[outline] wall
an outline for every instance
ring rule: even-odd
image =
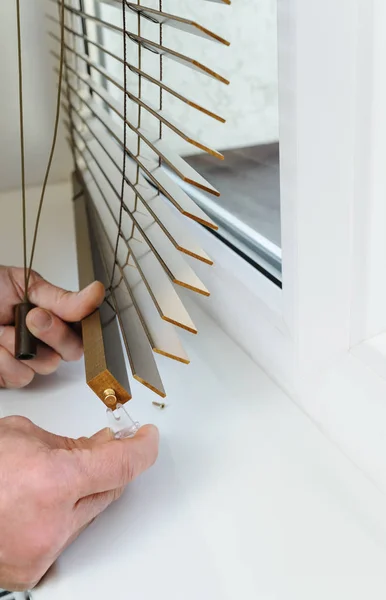
[[[56,77],[52,70],[53,64],[49,54],[50,44],[47,34],[48,24],[44,17],[45,12],[56,8],[54,4],[45,0],[21,0],[22,22],[24,75],[26,158],[27,185],[41,184],[48,157],[52,135],[55,111]],[[17,53],[16,5],[15,0],[0,0],[0,79],[2,92],[0,118],[0,190],[20,187],[20,152],[19,129],[18,80]],[[67,178],[71,168],[70,156],[62,129],[52,170],[51,183]]]

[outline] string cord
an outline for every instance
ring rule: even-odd
[[[160,81],[162,84],[163,78],[163,55],[161,51],[160,56]],[[163,42],[163,25],[161,21],[159,29],[159,43],[162,48]],[[163,107],[163,90],[160,86],[159,105],[159,110],[162,111]],[[159,124],[159,136],[162,140],[163,126],[162,121],[160,119]],[[162,0],[159,0],[159,11],[162,12],[163,8],[163,4]],[[159,157],[159,166],[161,166],[161,157]]]
[[[140,43],[138,45],[138,69],[141,70],[142,68],[142,47]],[[138,131],[141,127],[142,115],[142,108],[140,104],[138,104],[138,112],[137,127]],[[139,72],[138,77],[138,98],[141,99],[142,95],[142,76]],[[137,19],[137,32],[139,37],[141,37],[141,14],[138,10]],[[137,152],[136,156],[139,157],[141,152],[141,139],[139,135],[137,135]],[[139,181],[140,170],[137,164],[136,172],[136,176],[135,185],[138,185]],[[136,193],[134,204],[134,213],[137,209],[138,205],[138,196]],[[131,237],[133,237],[135,228],[133,223],[131,233]],[[141,0],[137,0],[138,7],[140,5]]]
[[[126,10],[126,0],[122,0],[123,37],[124,81],[124,114],[123,125],[124,129],[123,134],[123,143],[124,147],[123,152],[122,177],[120,199],[120,206],[117,236],[114,253],[114,259],[109,287],[112,288],[116,267],[118,253],[119,241],[121,236],[124,207],[124,197],[126,173],[126,158],[127,136],[127,129],[126,125],[127,117],[127,70],[126,66],[127,62],[127,33]]]
[[[45,196],[49,177],[51,169],[57,141],[60,118],[61,101],[62,91],[62,83],[64,66],[65,40],[65,4],[64,0],[61,0],[60,17],[61,27],[60,58],[58,84],[58,88],[54,129],[51,148],[42,188],[34,230],[33,240],[29,265],[28,269],[28,273],[25,278],[25,298],[28,299],[28,287],[30,279],[33,261],[35,253],[38,233]]]
[[[26,196],[25,173],[25,151],[24,128],[24,114],[23,91],[22,49],[21,23],[20,0],[17,0],[16,4],[17,18],[17,33],[18,55],[18,66],[19,88],[19,109],[20,131],[21,168],[22,198],[22,213],[23,247],[24,277],[24,299],[26,302],[28,298],[27,289],[27,254],[26,207]]]

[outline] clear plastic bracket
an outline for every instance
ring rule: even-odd
[[[132,419],[122,404],[118,403],[115,410],[107,409],[106,413],[109,426],[113,432],[116,439],[129,438],[134,437],[140,427],[139,423],[132,420]]]

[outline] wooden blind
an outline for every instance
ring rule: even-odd
[[[215,79],[220,87],[230,82],[211,67],[208,53],[208,65],[194,59],[194,47],[209,42],[229,46],[228,42],[205,25],[205,4],[217,1],[220,19],[221,5],[231,4],[229,0],[193,0],[202,4],[202,23],[164,10],[167,0],[65,0],[64,27],[61,27],[61,1],[52,0],[59,8],[58,16],[48,15],[52,25],[50,34],[59,47],[53,53],[58,62],[61,51],[65,62],[63,85],[65,89],[63,105],[66,125],[75,163],[74,193],[80,280],[84,286],[97,276],[106,286],[106,300],[101,310],[83,322],[87,382],[109,407],[131,398],[129,382],[116,370],[123,360],[111,349],[113,332],[120,331],[133,377],[162,397],[165,392],[153,352],[184,363],[190,363],[178,333],[181,328],[195,335],[197,328],[178,294],[181,287],[203,296],[209,296],[209,291],[195,272],[194,263],[199,260],[210,268],[212,260],[196,241],[187,222],[191,220],[216,230],[216,225],[194,202],[169,175],[170,171],[180,179],[218,197],[220,193],[180,156],[191,149],[209,153],[221,160],[222,154],[211,148],[184,122],[168,110],[168,97],[187,105],[203,119],[214,119],[220,126],[226,121],[216,110],[186,96],[183,87],[169,83],[167,72],[174,69],[192,69],[200,73],[200,85],[204,86],[207,77]],[[186,54],[173,44],[164,43],[164,28],[172,28],[191,39],[192,53]]]

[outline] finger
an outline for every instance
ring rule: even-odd
[[[35,359],[28,361],[20,361],[30,367],[36,373],[40,375],[48,375],[56,371],[61,361],[61,356],[52,349],[46,346],[40,345],[37,349],[37,355]],[[7,349],[10,354],[13,355],[15,348],[15,328],[11,326],[0,326],[0,345]]]
[[[68,450],[92,448],[96,445],[105,443],[114,439],[112,432],[108,427],[98,432],[91,437],[83,437],[76,439],[55,434],[47,431],[35,425],[35,435],[42,441],[53,449],[59,449]]]
[[[83,354],[83,348],[81,339],[71,328],[58,317],[47,310],[40,308],[35,308],[28,313],[26,321],[28,328],[34,336],[44,342],[54,350],[66,361],[75,361],[80,359]]]
[[[111,441],[115,439],[113,431],[108,427],[105,428],[97,432],[92,436],[89,439],[90,443],[92,446],[105,443]]]
[[[81,499],[78,501],[75,507],[75,525],[76,529],[86,526],[92,521],[110,505],[115,501],[120,498],[124,490],[124,487],[92,495]]]
[[[128,482],[136,478],[139,474],[152,466],[158,456],[159,434],[156,427],[149,425],[140,429],[134,438],[118,440],[113,441],[74,453],[75,466],[77,473],[78,484],[77,491],[79,498],[102,492],[124,487]]]
[[[105,294],[104,286],[99,282],[94,282],[80,292],[71,292],[55,286],[51,284],[43,279],[37,279],[31,286],[29,290],[29,298],[32,303],[53,313],[65,321],[74,322],[81,320],[96,310],[103,301]]]
[[[31,368],[14,358],[4,347],[0,346],[0,387],[4,387],[9,389],[16,388],[21,388],[26,386],[34,379],[34,372]]]
[[[0,323],[5,324],[11,324],[14,320],[14,307],[22,301],[24,297],[24,269],[20,268],[0,266],[0,284],[1,294],[0,317]],[[31,275],[31,281],[39,279],[40,277],[37,273],[33,272]]]

